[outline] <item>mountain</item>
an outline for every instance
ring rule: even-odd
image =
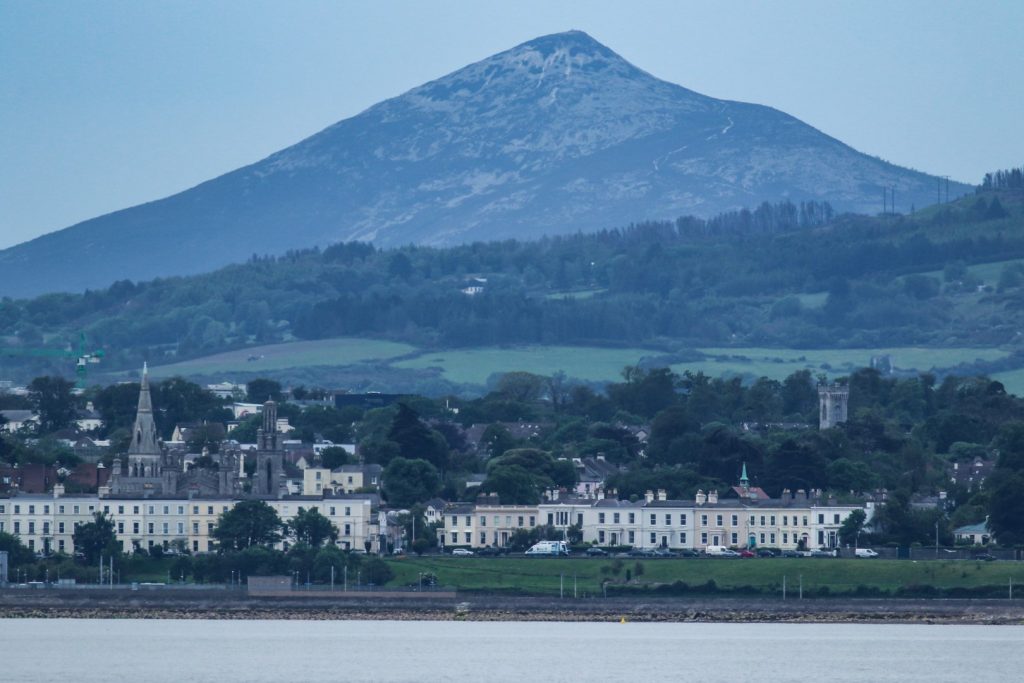
[[[203,272],[247,257],[350,240],[366,240],[382,246],[406,244],[441,245],[612,228],[643,219],[670,219],[687,214],[704,215],[781,199],[826,200],[839,211],[877,212],[883,187],[895,187],[898,207],[925,206],[935,196],[936,178],[870,157],[771,107],[714,99],[652,77],[580,31],[540,37],[371,107],[265,159],[173,196],[92,219],[0,252],[0,295],[14,296],[101,287],[114,281]],[[951,193],[960,194],[968,187],[952,184]]]

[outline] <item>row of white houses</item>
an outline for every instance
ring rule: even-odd
[[[819,492],[786,492],[782,498],[770,499],[759,489],[735,487],[738,497],[720,500],[716,492],[700,493],[691,501],[667,499],[664,491],[650,492],[643,500],[631,501],[607,499],[596,500],[568,499],[545,502],[535,506],[509,506],[482,502],[475,505],[450,506],[443,514],[444,526],[438,537],[446,547],[507,547],[518,530],[548,525],[568,536],[571,528],[576,526],[584,542],[604,546],[629,546],[647,549],[665,548],[702,550],[710,546],[727,546],[739,549],[765,547],[780,549],[803,549],[832,548],[840,546],[839,529],[854,510],[864,510],[869,520],[873,512],[873,505],[841,504],[821,496]]]
[[[0,499],[0,531],[16,535],[30,549],[39,553],[74,553],[73,536],[76,525],[93,521],[95,513],[104,513],[114,522],[115,531],[124,551],[147,550],[155,545],[197,552],[207,552],[216,549],[211,537],[220,515],[233,507],[239,500],[225,497],[165,498],[144,498],[124,496],[100,497],[94,494],[64,494],[63,487],[58,484],[52,494],[21,494]],[[370,551],[379,547],[377,513],[374,509],[375,496],[364,494],[340,494],[331,496],[293,496],[265,500],[286,523],[302,509],[315,509],[330,520],[338,531],[338,546],[344,549],[366,549],[366,542],[370,541]]]

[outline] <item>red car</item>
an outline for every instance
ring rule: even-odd
[[[756,554],[750,550],[746,549],[739,552],[739,556],[742,558],[752,558],[756,557]]]

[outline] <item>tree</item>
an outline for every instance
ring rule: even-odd
[[[842,524],[838,532],[840,541],[848,545],[857,543],[858,536],[863,529],[866,518],[866,513],[860,509],[856,509],[848,515]]]
[[[328,541],[333,542],[337,539],[338,533],[332,522],[315,508],[305,509],[300,507],[296,515],[287,525],[289,534],[299,543],[303,543],[313,548],[318,548]]]
[[[0,532],[0,551],[4,551],[8,553],[8,558],[9,566],[13,568],[20,565],[32,563],[35,559],[34,553],[22,544],[20,539],[16,536],[5,532]]]
[[[397,412],[394,417],[388,435],[388,439],[398,444],[401,457],[408,459],[425,459],[439,469],[444,469],[447,463],[448,455],[448,447],[443,435],[429,428],[419,419],[419,415],[407,403],[399,403]]]
[[[73,383],[60,377],[36,377],[28,386],[29,398],[39,417],[39,432],[44,435],[64,428],[71,424],[75,417],[75,411],[74,398],[72,394]]]
[[[394,572],[386,562],[379,558],[373,557],[365,562],[362,569],[362,574],[368,583],[380,586],[386,584],[394,578]]]
[[[442,486],[442,480],[437,468],[425,460],[396,457],[386,467],[381,478],[385,496],[392,507],[408,507],[418,502],[423,502],[437,495]]]
[[[271,400],[280,402],[282,391],[281,383],[273,380],[259,378],[248,382],[246,386],[247,400],[253,403],[264,403]]]
[[[321,465],[326,468],[333,470],[349,463],[349,457],[348,453],[344,448],[335,446],[324,449],[320,452]]]
[[[518,464],[493,467],[481,487],[482,491],[496,493],[503,504],[522,504],[529,505],[538,504],[540,497],[537,482],[531,473]]]
[[[502,395],[512,401],[523,403],[529,403],[537,401],[543,392],[545,384],[545,378],[528,372],[517,371],[503,374],[498,381],[495,392]]]
[[[214,530],[213,536],[221,552],[235,550],[241,550],[255,546],[270,547],[282,539],[283,524],[275,510],[264,501],[249,500],[240,502],[226,512],[222,513]]]
[[[89,565],[97,563],[101,555],[110,555],[119,553],[121,547],[116,538],[114,527],[114,522],[103,513],[96,513],[92,522],[78,525],[75,529],[73,535],[73,543],[77,553],[82,553],[85,563]]]

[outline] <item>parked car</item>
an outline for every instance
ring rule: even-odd
[[[629,557],[655,557],[655,551],[650,549],[639,548],[635,548],[630,550],[628,554]]]
[[[684,558],[695,558],[700,557],[700,552],[696,550],[692,549],[680,549],[677,553],[678,556]]]
[[[456,557],[460,557],[473,556],[474,552],[468,549],[464,548],[456,548],[451,551],[452,556]]]
[[[837,557],[837,553],[835,549],[816,549],[809,552],[811,553],[808,556],[818,558],[833,558]]]
[[[856,548],[855,551],[855,558],[877,558],[880,554],[872,549],[868,548]]]
[[[607,551],[595,546],[587,549],[585,552],[586,555],[592,557],[603,557],[608,555]]]
[[[802,555],[799,551],[787,549],[781,552],[781,557],[786,558],[793,558],[802,557]]]
[[[480,548],[477,552],[478,555],[483,556],[496,556],[501,554],[501,549],[491,546],[485,546],[487,547]]]
[[[677,553],[666,548],[659,548],[653,551],[653,556],[659,558],[673,558],[678,557]]]
[[[973,560],[984,561],[994,561],[998,559],[995,556],[989,553],[981,553],[973,556]]]
[[[757,550],[757,556],[761,558],[773,558],[777,556],[777,552],[767,548],[761,548]]]
[[[708,545],[705,550],[705,554],[710,557],[737,558],[741,556],[738,552],[723,546]]]
[[[739,556],[742,558],[755,558],[757,555],[752,551],[748,549],[744,549],[739,552]]]

